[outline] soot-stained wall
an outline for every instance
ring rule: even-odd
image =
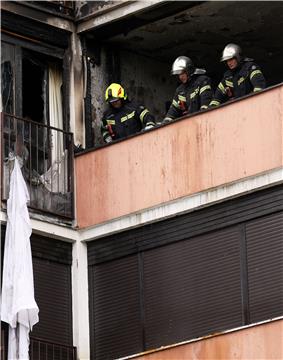
[[[107,108],[105,101],[105,91],[108,85],[113,82],[121,83],[128,95],[129,99],[134,100],[146,106],[151,113],[155,116],[156,121],[160,121],[164,118],[166,111],[166,102],[171,102],[177,84],[176,79],[170,75],[171,63],[161,62],[157,61],[145,56],[135,54],[135,53],[123,50],[117,51],[110,50],[109,48],[102,48],[100,55],[100,65],[91,66],[91,75],[92,115],[95,138],[95,146],[103,143],[100,132],[100,126],[103,113]]]

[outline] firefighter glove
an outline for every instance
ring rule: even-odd
[[[105,137],[104,140],[107,144],[108,143],[112,142],[112,137],[109,135]]]
[[[144,129],[145,131],[150,129],[154,127],[154,125],[152,124],[147,124]]]

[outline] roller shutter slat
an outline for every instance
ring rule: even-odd
[[[248,263],[249,285],[250,314],[252,323],[253,322],[283,315],[283,225],[283,213],[279,213],[251,221],[246,226],[247,252]]]

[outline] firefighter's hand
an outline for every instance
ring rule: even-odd
[[[106,143],[111,143],[113,141],[111,136],[109,135],[105,137],[104,140]]]
[[[154,127],[154,125],[152,124],[147,124],[144,129],[146,131]]]

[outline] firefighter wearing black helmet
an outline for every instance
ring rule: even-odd
[[[253,59],[244,57],[242,56],[242,52],[240,46],[233,44],[228,44],[224,49],[222,54],[221,61],[226,63],[228,69],[224,74],[223,78],[218,85],[214,95],[214,97],[210,104],[210,107],[219,105],[231,99],[241,97],[250,93],[260,91],[266,87],[266,82],[260,67],[255,63]]]
[[[141,131],[142,129],[147,130],[154,127],[155,123],[154,118],[145,107],[128,100],[127,96],[124,89],[120,84],[114,83],[107,87],[105,94],[105,99],[109,105],[109,109],[103,114],[101,129],[102,137],[106,143],[112,142],[114,140],[123,138]]]
[[[195,67],[191,59],[185,56],[180,56],[173,62],[171,73],[173,75],[178,75],[179,80],[181,83],[176,90],[172,103],[163,121],[164,122],[168,122],[176,118],[202,110],[207,108],[212,98],[211,79],[206,74],[206,70],[195,68]]]

